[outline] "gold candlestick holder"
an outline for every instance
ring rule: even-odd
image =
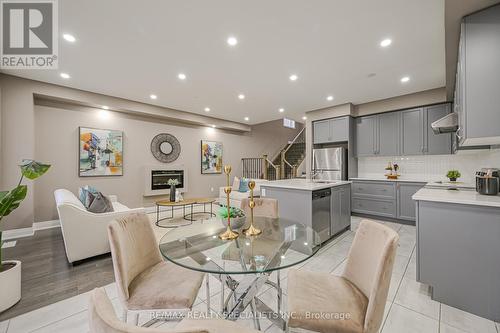
[[[254,197],[253,198],[253,193],[255,186],[255,181],[251,180],[253,181],[249,181],[248,186],[250,190],[251,197],[249,205],[250,209],[250,215],[251,223],[249,228],[243,231],[246,236],[254,236],[258,235],[262,233],[262,230],[255,227],[254,225],[254,221],[253,210],[255,206]]]
[[[231,229],[230,218],[230,194],[232,190],[231,186],[230,185],[230,178],[231,166],[229,165],[225,165],[224,168],[224,173],[226,174],[227,178],[227,185],[224,189],[224,191],[227,197],[227,215],[228,213],[227,219],[228,219],[227,223],[227,227],[226,231],[219,235],[219,238],[223,240],[231,240],[235,239],[239,237],[239,234]]]

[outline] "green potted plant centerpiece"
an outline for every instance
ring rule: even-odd
[[[23,179],[26,178],[33,180],[46,173],[51,165],[44,164],[31,160],[23,160],[20,166],[21,172],[21,176],[17,186],[13,189],[9,191],[0,191],[0,225],[3,218],[8,215],[18,207],[26,197],[28,189],[27,186],[22,184]],[[21,297],[21,262],[16,260],[2,261],[1,244],[2,246],[2,233],[0,230],[0,312],[4,311],[18,302]]]
[[[458,170],[449,170],[447,173],[447,178],[452,182],[458,181],[456,180],[462,176]]]
[[[239,229],[244,226],[246,221],[246,217],[244,211],[238,208],[234,207],[230,207],[229,212],[231,220],[231,227],[236,230]],[[228,211],[227,207],[223,205],[224,206],[221,206],[218,212],[218,215],[220,219],[222,224],[227,227]]]

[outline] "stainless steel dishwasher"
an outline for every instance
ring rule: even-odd
[[[327,241],[330,237],[330,226],[331,204],[331,190],[329,187],[328,189],[318,190],[312,192],[312,228],[319,234],[321,242]]]

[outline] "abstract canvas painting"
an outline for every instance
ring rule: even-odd
[[[123,176],[123,131],[79,127],[79,176],[83,177],[96,176]]]
[[[222,161],[222,157],[223,151],[221,142],[201,140],[201,174],[213,174],[222,173],[222,168],[223,166]]]

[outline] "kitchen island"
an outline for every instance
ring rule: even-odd
[[[489,196],[481,195],[470,189],[452,190],[429,188],[423,188],[413,195],[413,199],[417,202],[417,220],[416,224],[417,238],[416,256],[417,264],[417,281],[427,284],[432,287],[432,299],[495,321],[500,322],[500,196]]]
[[[261,185],[261,196],[278,199],[279,206],[279,216],[296,222],[310,226],[318,233],[322,242],[326,241],[332,237],[350,228],[350,217],[351,213],[350,198],[351,182],[347,181],[319,182],[313,181],[306,179],[291,179],[266,182]]]

